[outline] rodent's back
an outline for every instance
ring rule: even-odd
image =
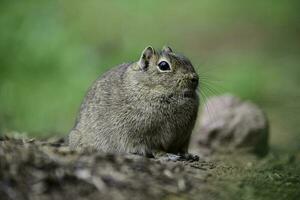
[[[92,134],[96,131],[102,132],[101,127],[105,124],[110,122],[110,113],[114,113],[114,112],[119,110],[119,106],[122,105],[122,97],[124,92],[122,87],[124,80],[124,74],[131,63],[126,63],[113,68],[98,78],[92,85],[89,89],[82,103],[73,129],[70,134],[69,141],[70,146],[74,148],[79,147],[87,147],[94,143],[98,139],[97,135]],[[110,131],[106,130],[108,132]]]

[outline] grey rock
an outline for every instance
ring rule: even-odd
[[[196,129],[196,136],[195,136],[199,146],[214,151],[235,151],[239,149],[255,153],[259,155],[265,155],[268,150],[268,145],[269,129],[268,120],[264,112],[256,105],[248,101],[241,101],[240,99],[229,94],[209,98],[200,115],[199,122]]]

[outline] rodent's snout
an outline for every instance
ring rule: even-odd
[[[187,87],[191,89],[196,89],[198,86],[199,82],[199,78],[197,74],[195,73],[191,73],[193,74],[185,74],[182,81],[183,81],[184,84],[182,85],[186,85],[183,87]],[[181,82],[180,80],[179,82]]]
[[[194,74],[192,75],[190,81],[191,79],[192,84],[195,84],[196,86],[197,87],[199,83],[199,78],[197,74]]]
[[[195,73],[191,74],[190,73],[188,80],[189,78],[190,83],[193,88],[197,88],[197,87],[199,83],[199,78],[197,74]]]

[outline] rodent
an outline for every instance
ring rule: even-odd
[[[160,51],[156,51],[153,47],[149,46],[144,49],[139,60],[135,62],[131,63],[122,64],[110,70],[96,80],[87,93],[82,104],[74,126],[69,135],[69,144],[72,149],[91,147],[105,152],[118,153],[130,153],[144,155],[153,155],[157,152],[163,152],[175,154],[183,154],[188,153],[188,149],[190,138],[197,116],[199,101],[197,90],[199,78],[197,73],[189,59],[181,55],[174,53],[170,47],[165,47]]]

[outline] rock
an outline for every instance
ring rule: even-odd
[[[200,194],[206,198],[207,191],[203,184],[207,179],[210,173],[217,166],[209,161],[202,160],[193,162],[160,160],[155,158],[148,158],[136,155],[118,154],[108,154],[90,149],[72,150],[64,145],[63,139],[51,138],[46,140],[22,138],[18,138],[6,136],[0,136],[0,200],[12,199],[16,200],[35,199],[39,199],[48,200],[52,199],[61,200],[70,199],[74,200],[99,199],[126,199],[135,200],[144,199],[148,200],[159,199],[170,199],[165,196],[173,195],[177,197],[183,194],[193,197],[187,199],[199,199]]]
[[[261,109],[256,105],[247,101],[242,101],[238,98],[228,94],[225,95],[213,97],[208,100],[203,110],[200,114],[198,125],[196,125],[195,134],[196,140],[199,146],[204,149],[209,149],[213,151],[236,151],[239,149],[254,153],[258,155],[265,155],[268,150],[268,143],[269,129],[267,117]]]

